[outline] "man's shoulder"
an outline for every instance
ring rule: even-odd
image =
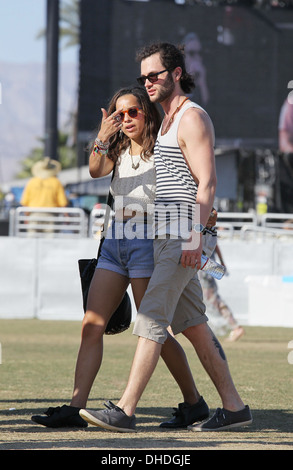
[[[197,116],[208,116],[208,114],[206,110],[202,107],[196,103],[192,101],[188,101],[183,116],[192,113],[196,115]]]
[[[191,106],[187,108],[183,114],[179,126],[180,124],[182,128],[187,128],[188,130],[188,127],[197,128],[202,126],[210,128],[212,126],[212,122],[210,117],[206,111],[202,108],[198,106]]]
[[[213,143],[215,139],[215,133],[213,124],[211,119],[207,112],[202,108],[198,106],[192,106],[185,111],[179,124],[178,133],[179,142],[183,145],[182,141],[186,143],[188,139],[192,138],[193,141],[198,139],[202,139],[208,137]]]

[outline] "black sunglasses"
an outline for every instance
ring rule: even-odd
[[[159,72],[153,73],[151,73],[148,75],[147,76],[143,75],[137,78],[138,83],[143,86],[144,85],[145,85],[146,80],[148,80],[152,83],[156,83],[154,82],[158,81],[158,75],[159,75],[169,70],[167,69],[166,69]]]

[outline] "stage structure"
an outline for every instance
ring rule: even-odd
[[[193,4],[160,0],[143,1],[111,0],[80,0],[81,25],[80,70],[78,123],[79,166],[88,164],[88,155],[85,148],[92,137],[101,117],[101,107],[107,107],[111,95],[121,87],[136,83],[136,77],[140,74],[139,65],[135,60],[136,50],[147,43],[159,40],[185,45],[188,70],[195,75],[197,86],[191,98],[205,108],[213,120],[216,131],[216,146],[218,181],[217,196],[223,209],[234,210],[247,210],[265,202],[271,211],[284,211],[293,212],[293,203],[288,202],[288,198],[293,201],[293,194],[289,191],[293,183],[293,178],[289,177],[289,189],[283,190],[284,170],[287,180],[289,172],[285,169],[289,159],[278,152],[278,125],[281,107],[289,93],[288,84],[292,78],[293,10],[251,8],[244,5],[224,5],[207,7],[202,4]]]

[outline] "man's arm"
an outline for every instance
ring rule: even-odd
[[[181,149],[186,160],[192,175],[198,186],[196,203],[199,205],[199,220],[195,220],[194,223],[200,223],[205,226],[209,218],[213,205],[216,187],[216,174],[214,150],[214,131],[212,123],[209,117],[204,111],[194,108],[186,111],[181,120],[178,132],[178,138]],[[192,245],[189,247],[185,245],[182,252],[181,262],[183,266],[188,266],[195,267],[195,265],[200,266],[202,249],[202,235],[196,234],[192,231]]]

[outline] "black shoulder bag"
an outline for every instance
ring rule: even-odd
[[[113,203],[113,196],[109,190],[107,201],[107,205],[101,238],[97,258],[89,259],[82,259],[78,260],[80,278],[81,280],[81,284],[84,312],[86,311],[87,299],[90,286],[101,251],[102,245],[105,239],[109,223],[110,213]],[[105,334],[110,335],[118,334],[128,329],[131,323],[132,315],[132,310],[130,298],[126,291],[121,303],[110,319],[105,330]],[[114,166],[112,176],[113,179],[115,168]]]

